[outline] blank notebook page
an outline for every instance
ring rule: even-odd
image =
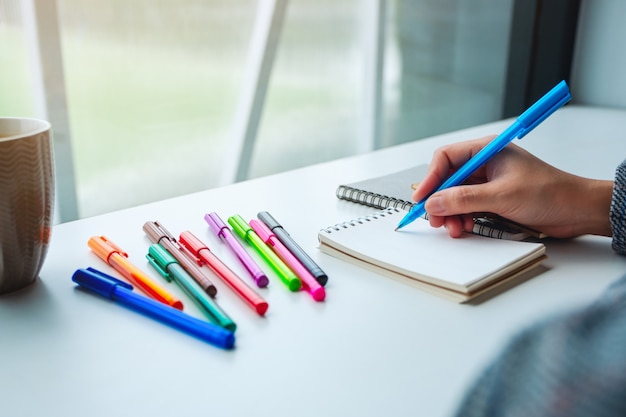
[[[319,234],[320,250],[333,254],[332,248],[351,256],[409,277],[465,292],[480,281],[489,282],[496,279],[508,270],[517,269],[534,259],[541,257],[546,250],[542,243],[519,242],[489,238],[472,234],[465,234],[462,238],[452,239],[444,228],[433,229],[426,220],[420,218],[398,231],[393,230],[406,212],[389,209],[380,212],[374,218],[354,220],[322,230]]]

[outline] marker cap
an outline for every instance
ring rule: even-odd
[[[128,258],[128,254],[121,249],[121,248],[104,236],[92,236],[88,241],[88,245],[96,255],[107,262],[112,253],[117,253],[126,258]]]
[[[111,299],[116,287],[120,286],[128,290],[132,290],[133,286],[127,283],[105,273],[90,267],[76,270],[72,277],[73,281],[95,292],[104,297]]]
[[[232,227],[233,229],[240,237],[245,238],[246,236],[252,229],[247,223],[241,216],[237,214],[232,216],[228,218],[228,222]]]

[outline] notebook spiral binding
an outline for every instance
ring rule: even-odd
[[[493,238],[507,240],[522,240],[528,237],[528,233],[509,228],[502,224],[498,224],[494,221],[483,218],[474,218],[475,224],[472,233],[483,236]],[[403,210],[396,207],[390,207],[369,215],[360,217],[322,229],[320,231],[328,234],[369,222]],[[428,212],[421,216],[424,220],[429,220]]]
[[[365,205],[371,207],[383,209],[392,207],[393,208],[399,208],[403,210],[408,210],[416,203],[400,199],[354,188],[343,185],[336,190],[336,196],[341,199]]]
[[[392,207],[394,208],[388,208],[373,214],[356,218],[348,221],[336,224],[327,228],[321,229],[321,233],[322,232],[329,234],[336,232],[368,222],[382,218],[395,212],[401,212],[398,208]]]

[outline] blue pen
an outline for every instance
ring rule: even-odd
[[[478,153],[464,164],[450,177],[434,191],[414,205],[411,209],[401,220],[395,231],[409,224],[425,213],[425,202],[433,193],[461,184],[473,173],[501,150],[515,138],[521,139],[544,120],[571,99],[571,95],[565,81],[562,81],[553,88],[523,113],[517,119],[511,126],[489,143]]]
[[[76,270],[71,279],[83,288],[115,301],[131,309],[144,314],[221,348],[230,349],[234,347],[235,337],[233,332],[213,324],[197,319],[164,304],[150,299],[132,291],[132,285],[117,279],[91,267],[89,268]]]

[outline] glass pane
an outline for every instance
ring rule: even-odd
[[[200,0],[136,1],[58,0],[78,198],[81,217],[209,188],[218,184],[223,152],[228,140],[256,8],[255,0]]]
[[[32,79],[33,75],[27,52],[26,42],[21,13],[20,0],[2,0],[0,4],[0,52],[0,92],[0,116],[35,117],[34,96],[32,86]]]
[[[392,42],[387,55],[386,65],[387,77],[385,127],[384,141],[388,146],[488,122],[501,118],[501,109],[506,77],[513,0],[458,0],[418,1],[398,0],[393,3],[390,24]]]
[[[233,130],[234,113],[240,94],[257,7],[257,0],[134,0],[57,0],[79,208],[82,217],[209,188],[219,184]],[[512,0],[389,0],[387,13],[382,122],[383,147],[499,119],[506,72]],[[363,147],[364,101],[368,69],[366,40],[373,30],[365,12],[371,0],[290,0],[255,146],[250,174],[251,178],[358,153]],[[31,65],[18,1],[0,0],[0,45],[2,49],[0,73],[0,114],[34,115]]]
[[[337,1],[329,0],[291,0],[288,6],[281,38],[267,95],[250,172],[251,178],[328,160],[355,153],[361,107],[359,103],[363,78],[363,56],[360,33],[362,0]]]
[[[387,9],[382,116],[382,146],[389,146],[499,119],[505,83],[512,4],[512,0],[396,0],[387,2]],[[251,178],[357,153],[360,148],[357,141],[365,140],[359,127],[365,124],[362,99],[368,63],[365,59],[365,36],[371,36],[372,29],[364,19],[365,0],[336,2],[331,0],[292,0],[289,6],[270,84],[250,172]]]

